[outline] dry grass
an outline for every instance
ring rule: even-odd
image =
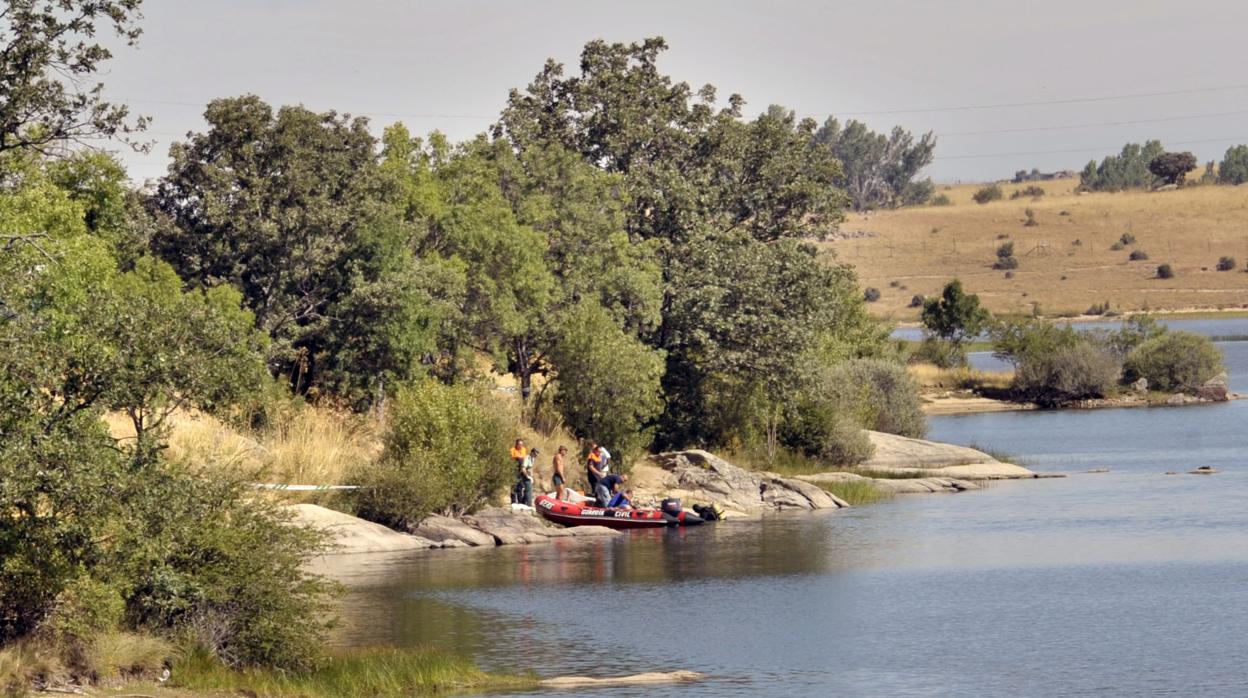
[[[908,373],[923,389],[968,390],[983,389],[985,388],[1003,390],[1010,388],[1013,378],[1013,373],[1008,371],[995,372],[976,370],[964,367],[944,369],[930,364],[912,364],[906,367]]]
[[[1010,193],[1027,185],[1002,184],[1006,199],[981,206],[970,199],[980,184],[937,189],[951,199],[953,205],[916,207],[869,214],[852,214],[841,228],[846,231],[866,231],[876,236],[823,243],[823,248],[834,250],[840,260],[856,266],[862,287],[879,287],[884,296],[870,307],[874,313],[904,319],[917,318],[917,310],[906,307],[914,294],[935,295],[950,278],[957,277],[995,313],[1031,313],[1034,302],[1048,315],[1079,313],[1106,300],[1116,311],[1248,308],[1248,273],[1242,272],[1248,259],[1248,187],[1201,186],[1166,192],[1072,193],[1078,179],[1034,183],[1047,191],[1043,198],[1009,200]],[[1011,280],[991,267],[1002,234],[1014,242],[1019,265]],[[1158,263],[1171,263],[1178,275],[1169,281],[1154,278]],[[1118,251],[1109,248],[1125,232],[1136,236],[1137,244]],[[1235,257],[1236,271],[1214,271],[1220,256]],[[1127,257],[1133,248],[1147,251],[1149,260],[1129,262]],[[1034,209],[1039,226],[1024,227],[1026,208]]]
[[[170,418],[170,455],[202,466],[243,471],[269,481],[291,484],[339,484],[345,472],[353,466],[374,459],[380,451],[379,424],[374,418],[355,415],[327,408],[303,407],[281,417],[279,422],[261,432],[246,433],[201,412],[180,412]],[[132,437],[134,431],[123,414],[111,414],[106,417],[111,433],[118,438]]]
[[[326,407],[305,406],[281,413],[274,424],[261,431],[252,432],[238,429],[210,415],[195,411],[176,413],[170,417],[169,455],[199,466],[234,470],[271,483],[329,485],[344,484],[347,472],[356,466],[374,460],[381,454],[383,422],[373,415],[358,415]],[[544,411],[536,421],[541,428],[525,425],[520,418],[519,398],[515,395],[501,390],[494,392],[497,408],[515,425],[515,435],[541,451],[536,469],[540,485],[545,487],[551,476],[551,459],[560,444],[568,447],[567,473],[578,473],[579,445],[557,416]],[[133,429],[125,414],[113,413],[105,417],[114,438],[133,438]]]

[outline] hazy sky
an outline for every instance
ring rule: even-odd
[[[1247,1],[1062,0],[994,2],[963,0],[866,0],[859,2],[654,2],[522,1],[252,0],[146,0],[143,36],[137,49],[120,49],[103,77],[109,95],[154,118],[151,137],[158,142],[150,155],[122,154],[136,181],[162,174],[170,141],[202,126],[203,104],[213,98],[253,92],[273,104],[293,104],[370,116],[375,128],[403,120],[416,134],[438,129],[459,140],[481,131],[496,117],[510,88],[525,86],[549,56],[575,67],[580,49],[587,40],[631,41],[662,34],[671,46],[660,67],[677,79],[744,95],[751,117],[775,102],[822,121],[829,113],[866,120],[877,131],[895,125],[938,132],[937,159],[928,172],[939,181],[1003,178],[1022,168],[1077,169],[1130,141],[1158,137],[1171,149],[1192,150],[1202,161],[1220,157],[1230,143],[1248,142]],[[1067,103],[980,109],[949,109],[1046,101]]]

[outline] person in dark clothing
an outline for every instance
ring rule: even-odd
[[[586,475],[588,483],[588,492],[596,494],[599,481],[603,474],[601,467],[602,460],[598,445],[591,442],[586,462]]]
[[[608,474],[600,479],[594,491],[598,505],[604,507],[608,506],[614,496],[628,479],[627,475]]]

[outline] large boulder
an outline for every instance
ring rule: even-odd
[[[398,532],[384,526],[344,513],[311,504],[298,504],[290,507],[294,515],[295,523],[326,532],[331,538],[334,547],[331,552],[336,554],[394,552],[442,547],[441,543],[421,537]]]
[[[858,467],[874,469],[885,468],[918,468],[929,469],[956,465],[979,464],[994,464],[999,462],[990,455],[971,448],[872,431],[868,431],[868,436],[874,447],[874,455]]]
[[[521,511],[496,507],[489,507],[465,517],[465,521],[491,537],[498,545],[510,545],[540,543],[552,538],[619,535],[619,531],[600,526],[582,526],[566,528],[550,524],[531,510]]]
[[[648,459],[651,465],[658,473],[645,476],[646,487],[658,494],[683,498],[686,509],[694,503],[719,503],[731,512],[739,514],[755,514],[774,509],[828,509],[848,505],[816,485],[770,473],[745,470],[703,450],[687,450],[659,454]]]
[[[435,541],[445,543],[453,541],[469,546],[492,546],[496,544],[494,537],[460,520],[444,516],[432,515],[421,521],[419,525],[411,530],[412,534]]]
[[[1197,391],[1196,397],[1203,400],[1216,401],[1227,401],[1229,393],[1228,376],[1226,372],[1222,372],[1204,383]]]

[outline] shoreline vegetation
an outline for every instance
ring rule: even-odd
[[[672,80],[658,66],[667,44],[660,36],[626,44],[590,41],[572,68],[547,61],[527,88],[510,91],[495,127],[456,144],[436,131],[420,138],[396,122],[377,137],[365,119],[238,95],[210,100],[202,129],[172,143],[166,173],[141,189],[109,152],[71,147],[86,140],[127,140],[147,125],[95,87],[114,45],[133,45],[141,33],[139,2],[64,0],[3,14],[1,102],[18,116],[0,123],[0,564],[0,690],[9,695],[145,682],[153,693],[239,692],[265,696],[391,695],[533,687],[535,677],[482,673],[468,661],[417,648],[327,652],[339,586],[308,566],[333,548],[334,530],[298,525],[294,502],[433,547],[526,543],[552,537],[543,521],[492,505],[517,477],[506,446],[519,435],[547,456],[568,445],[568,473],[576,473],[589,441],[610,445],[617,467],[653,492],[728,503],[743,511],[834,508],[895,493],[963,491],[979,481],[1037,475],[973,450],[929,442],[918,388],[885,324],[868,312],[882,292],[861,282],[852,257],[813,243],[876,206],[927,216],[935,185],[917,175],[933,159],[933,135],[876,134],[859,121],[814,120],[777,105],[748,117],[742,98]],[[1022,320],[996,340],[1020,367],[1008,388],[1045,405],[1101,397],[1122,378],[1165,391],[1207,386],[1218,358],[1190,336],[1139,327],[1097,339]],[[955,279],[942,300],[919,301],[932,336],[919,350],[938,363],[957,366],[990,317]],[[271,483],[348,486],[357,490],[291,496],[254,487]],[[995,247],[1003,269],[1028,273],[1027,253],[1011,241]],[[1193,272],[1178,261],[1156,267],[1158,282],[1173,286]],[[690,445],[741,456],[746,470]],[[1137,272],[1146,256],[1137,247],[1123,264]]]

